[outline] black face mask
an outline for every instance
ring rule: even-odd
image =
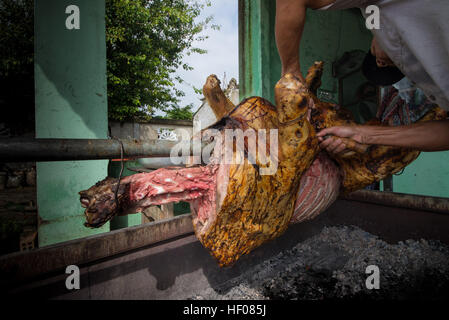
[[[366,55],[362,65],[362,72],[365,77],[371,82],[377,85],[384,86],[392,85],[402,79],[404,75],[398,68],[394,66],[382,67],[378,67],[376,63],[376,57],[370,53],[372,51],[368,51],[367,55]]]

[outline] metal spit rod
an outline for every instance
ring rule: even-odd
[[[0,162],[50,161],[87,160],[120,158],[120,141],[113,139],[37,139],[9,138],[7,139],[0,139]],[[123,139],[124,155],[125,158],[164,157],[170,156],[171,149],[182,143],[186,144],[191,152],[193,145],[191,141],[183,141],[149,140],[141,141],[133,139]]]

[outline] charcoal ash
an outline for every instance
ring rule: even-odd
[[[215,300],[228,299],[251,300],[276,299],[303,300],[346,299],[449,299],[449,247],[437,241],[423,240],[409,240],[391,245],[378,237],[353,226],[341,226],[339,227],[324,227],[321,233],[298,244],[290,250],[286,250],[247,271],[240,276],[216,288],[210,288],[192,297],[192,299],[208,299]],[[378,266],[380,273],[380,289],[366,289],[366,279],[371,275],[366,273],[366,268],[371,265]]]

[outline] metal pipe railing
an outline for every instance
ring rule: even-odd
[[[400,193],[368,190],[358,190],[347,195],[339,197],[342,199],[377,204],[384,206],[388,206],[412,209],[423,211],[428,211],[449,214],[449,199],[447,198]]]
[[[48,161],[88,160],[103,159],[112,159],[121,157],[121,145],[119,141],[115,139],[35,139],[10,138],[6,139],[0,139],[0,162]],[[181,142],[179,141],[155,140],[148,140],[142,141],[131,139],[123,139],[124,158],[165,157],[170,155],[171,149]],[[184,141],[182,142],[188,144],[191,151],[193,143]]]

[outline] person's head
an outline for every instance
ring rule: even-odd
[[[377,66],[380,68],[387,67],[394,67],[395,65],[393,62],[385,52],[380,46],[377,41],[375,37],[373,37],[370,49],[371,54],[375,57]]]
[[[374,37],[372,41],[370,49],[367,54],[363,62],[362,67],[362,72],[367,79],[371,82],[377,85],[384,86],[392,85],[402,79],[404,76],[400,70],[396,67],[394,63],[380,46]]]

